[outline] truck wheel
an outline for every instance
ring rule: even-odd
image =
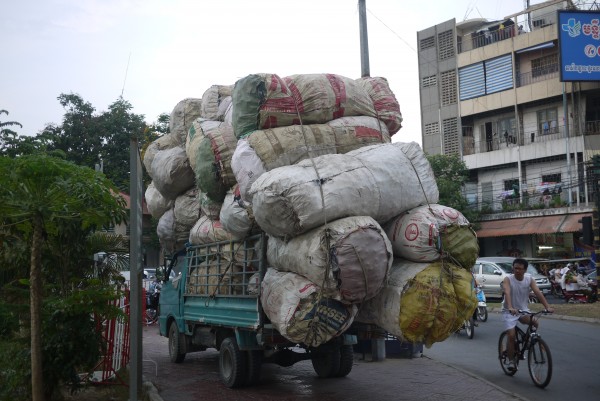
[[[313,367],[315,371],[320,378],[327,378],[336,376],[340,370],[341,355],[340,354],[340,346],[333,346],[321,352],[316,352],[311,359]]]
[[[261,370],[262,362],[262,351],[252,350],[246,352],[247,365],[246,366],[247,370],[246,375],[246,385],[252,385],[258,383],[260,379]]]
[[[344,377],[348,375],[352,369],[353,365],[353,357],[354,353],[352,345],[342,345],[340,348],[340,365],[339,369],[337,373],[332,376],[335,377]]]
[[[183,334],[179,334],[178,328],[176,322],[172,322],[169,328],[169,339],[168,343],[169,349],[169,354],[171,362],[176,363],[180,363],[184,361],[186,353],[182,351],[185,339]]]
[[[244,385],[246,381],[246,355],[240,350],[234,337],[227,337],[222,342],[220,347],[219,364],[219,370],[220,378],[227,388],[235,388]]]

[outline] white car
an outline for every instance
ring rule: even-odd
[[[479,284],[481,285],[486,297],[493,298],[501,298],[503,294],[501,283],[506,276],[512,273],[512,264],[515,258],[513,257],[482,257],[477,259],[472,269],[472,273]],[[532,265],[529,265],[527,271],[535,280],[543,294],[549,294],[551,290],[551,283],[547,277],[538,273]]]

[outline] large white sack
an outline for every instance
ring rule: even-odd
[[[347,216],[372,216],[378,223],[383,224],[395,216],[418,205],[437,202],[439,197],[437,185],[430,165],[418,143],[397,143],[366,146],[345,154],[326,155],[301,161],[295,165],[278,168],[262,174],[252,186],[250,192],[254,216],[259,226],[270,235],[280,237],[293,237],[325,223]]]
[[[184,145],[186,140],[188,130],[195,119],[201,117],[202,99],[198,98],[187,98],[182,100],[176,105],[171,113],[170,120],[170,132],[177,140],[179,146]]]
[[[154,219],[158,219],[168,210],[173,207],[173,200],[169,200],[164,197],[156,188],[152,181],[148,186],[145,192],[145,198],[148,210]]]
[[[242,199],[237,184],[226,195],[221,208],[219,220],[220,220],[224,229],[232,234],[236,237],[243,238],[250,234],[255,226],[254,220],[252,213],[251,205],[245,203]]]
[[[195,188],[192,188],[177,197],[174,203],[174,212],[176,221],[184,227],[192,228],[200,217],[201,212],[200,209],[200,205],[198,197],[199,190]]]
[[[265,313],[273,325],[284,337],[293,342],[305,344],[312,347],[316,347],[343,333],[352,323],[357,311],[356,305],[345,305],[339,301],[322,295],[318,286],[314,283],[301,276],[291,272],[283,273],[269,267],[261,284],[261,303]]]
[[[363,86],[373,101],[374,107],[377,113],[377,118],[381,120],[387,127],[391,137],[402,127],[401,122],[404,120],[400,111],[400,106],[394,94],[391,90],[387,79],[382,77],[363,77],[356,80],[359,85]]]
[[[362,304],[356,321],[375,324],[403,340],[422,343],[428,347],[447,338],[458,329],[465,320],[472,316],[477,302],[470,272],[458,266],[442,261],[419,263],[396,259],[393,264],[386,284],[378,295]]]
[[[202,96],[201,103],[201,111],[200,116],[205,119],[217,121],[223,121],[225,112],[229,104],[231,104],[231,96],[233,89],[233,85],[213,85],[208,89],[206,90]]]
[[[341,295],[341,301],[345,303],[360,303],[375,296],[382,288],[393,260],[391,245],[380,225],[369,216],[352,216],[337,220],[293,238],[286,242],[275,237],[270,237],[268,242],[267,257],[269,265],[280,271],[289,271],[299,274],[320,286],[327,295],[331,290]]]
[[[173,148],[179,146],[179,142],[177,138],[169,133],[158,138],[149,144],[145,150],[143,154],[143,160],[144,166],[148,174],[153,178],[152,170],[151,166],[155,156],[159,151]]]
[[[189,227],[177,223],[173,209],[170,209],[162,215],[159,220],[157,226],[157,233],[161,246],[169,253],[173,253],[183,248],[187,242],[189,237]]]
[[[201,244],[209,244],[215,242],[235,240],[240,238],[236,238],[230,233],[223,228],[221,222],[217,220],[212,220],[205,216],[201,216],[189,231],[189,242],[196,245]]]
[[[159,151],[154,158],[151,169],[153,180],[155,186],[166,199],[174,199],[179,195],[195,185],[195,177],[184,149],[180,146],[173,148]]]
[[[395,257],[399,257],[417,262],[428,262],[437,260],[442,257],[448,257],[463,267],[469,269],[473,266],[478,255],[479,249],[476,235],[469,222],[459,210],[438,204],[431,204],[416,207],[405,212],[393,219],[384,227],[387,235],[391,242]]]
[[[327,154],[346,153],[364,146],[380,143],[390,143],[390,137],[386,125],[374,117],[362,116],[341,117],[323,124],[301,125],[294,125],[254,131],[239,141],[231,160],[231,166],[237,181],[240,185],[240,192],[244,200],[251,201],[248,193],[253,182],[263,173],[278,167],[294,164],[301,160],[311,157],[315,157]]]

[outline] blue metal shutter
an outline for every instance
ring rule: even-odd
[[[491,60],[485,61],[486,89],[486,93],[489,94],[513,88],[512,61],[511,53]]]
[[[459,69],[459,85],[460,101],[465,100],[485,95],[485,80],[484,67],[483,63],[478,63]]]

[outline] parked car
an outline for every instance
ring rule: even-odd
[[[472,269],[472,272],[475,278],[482,287],[486,296],[490,298],[501,298],[503,294],[501,286],[502,281],[507,275],[512,274],[512,264],[515,258],[513,257],[482,257],[477,259]],[[547,294],[551,293],[551,284],[548,278],[541,274],[537,273],[537,269],[530,264],[527,271],[535,280],[542,293]]]

